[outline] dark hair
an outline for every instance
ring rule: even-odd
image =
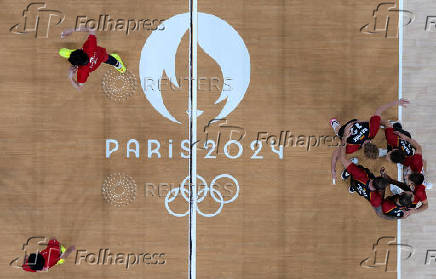
[[[342,139],[342,138],[344,134],[345,127],[350,123],[356,121],[357,121],[357,119],[353,119],[349,121],[344,125],[342,126],[341,127],[338,132],[338,136]]]
[[[421,185],[423,183],[424,179],[424,178],[423,174],[419,173],[413,173],[409,175],[409,180],[415,184],[413,185]]]
[[[369,142],[364,145],[364,153],[368,158],[373,159],[377,159],[379,156],[379,150],[377,146],[374,144]]]
[[[403,163],[406,157],[406,153],[402,150],[396,149],[392,151],[389,156],[390,156],[391,161],[395,163]]]
[[[27,264],[31,269],[36,271],[41,270],[42,270],[45,264],[45,260],[43,256],[42,255],[38,253],[38,254],[33,253],[31,254],[30,254],[28,259]]]
[[[387,179],[380,176],[378,177],[376,177],[373,181],[373,185],[376,189],[377,190],[384,190],[389,184],[389,183]]]
[[[400,194],[399,197],[398,201],[400,205],[405,207],[408,208],[412,205],[412,195],[404,192]]]
[[[78,50],[73,51],[68,59],[69,62],[73,65],[79,66],[81,65],[85,65],[89,63],[89,58],[87,54],[81,49],[76,49]]]

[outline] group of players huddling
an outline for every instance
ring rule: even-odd
[[[334,117],[329,122],[337,136],[342,140],[340,146],[333,152],[331,169],[332,173],[333,184],[336,184],[336,163],[339,159],[344,167],[341,177],[344,180],[350,180],[349,192],[358,194],[368,200],[374,209],[377,215],[385,219],[404,219],[411,215],[426,210],[428,206],[425,184],[430,187],[430,183],[424,182],[422,148],[416,140],[412,139],[410,133],[402,129],[401,123],[381,119],[382,113],[389,108],[397,106],[406,106],[410,102],[404,98],[379,107],[369,121],[362,121],[355,119],[348,121],[345,125],[341,125]],[[366,157],[373,159],[384,157],[391,163],[401,164],[403,168],[403,183],[391,178],[384,168],[380,168],[380,175],[376,177],[369,169],[358,164],[358,158],[347,159],[345,155],[353,153],[362,148]],[[387,149],[379,148],[370,141],[375,137],[380,128],[384,128],[387,145]],[[385,197],[385,189],[389,185],[393,195]]]

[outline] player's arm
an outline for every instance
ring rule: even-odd
[[[402,139],[408,142],[415,147],[415,154],[422,154],[422,146],[415,140],[403,134],[396,131],[395,134],[399,136]]]
[[[73,77],[74,75],[77,71],[77,67],[73,66],[69,69],[68,77],[72,84],[75,89],[80,90],[83,86],[85,84],[77,82]]]
[[[403,190],[403,191],[407,191],[409,192],[411,191],[410,187],[406,184],[404,183],[391,178],[387,173],[384,167],[383,166],[380,170],[380,173],[383,178],[387,179],[389,184],[392,184],[397,186]]]
[[[383,213],[382,208],[381,206],[377,207],[373,207],[377,215],[378,216],[386,220],[395,220],[397,219],[391,216],[387,215],[386,215]]]
[[[392,107],[399,106],[397,105],[404,106],[405,106],[410,103],[407,99],[401,98],[403,99],[396,100],[387,104],[381,106],[376,110],[375,115],[377,116],[381,116],[383,112]]]
[[[338,149],[339,149],[338,156],[340,161],[346,170],[352,163],[350,159],[349,161],[346,157],[346,137],[345,134],[342,140],[341,144]]]
[[[386,120],[381,120],[380,124],[384,126],[385,130],[387,128],[393,128],[392,124],[390,122]]]
[[[63,38],[69,36],[74,32],[88,32],[90,36],[91,35],[95,35],[95,31],[89,28],[83,27],[81,27],[77,29],[72,28],[64,30],[61,34],[61,38]]]
[[[331,166],[332,184],[336,184],[336,165],[338,158],[340,150],[339,148],[338,148],[334,150],[332,154]]]
[[[429,205],[428,207],[428,200],[424,200],[426,201],[422,201],[422,205],[420,207],[413,210],[414,212],[412,213],[419,213],[424,211],[428,209]]]

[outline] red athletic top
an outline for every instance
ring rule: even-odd
[[[412,203],[414,205],[411,207],[417,207],[415,206],[419,203],[417,202],[423,202],[427,200],[426,191],[425,192],[426,188],[424,185],[419,185],[415,187],[414,196],[415,197]]]
[[[365,141],[369,139],[373,139],[376,135],[380,127],[381,118],[377,114],[371,117],[369,122],[358,122],[352,125],[351,130],[352,128],[352,133],[347,139],[346,153],[349,154],[353,153],[359,150]]]
[[[48,242],[47,248],[38,253],[40,254],[44,257],[45,261],[44,268],[46,269],[50,268],[55,265],[56,265],[60,258],[61,254],[60,243],[55,239],[53,239]],[[28,259],[25,264],[22,266],[23,270],[31,272],[37,272],[34,270],[32,270],[28,264]]]
[[[394,133],[394,129],[392,128],[385,128],[385,135],[387,143],[388,149],[388,151],[395,149],[399,149],[404,151],[407,157],[412,156],[414,152],[413,147],[410,143],[402,139],[397,135]]]
[[[372,191],[370,190],[368,184],[369,186],[370,179],[368,175],[364,169],[360,167],[359,167],[352,163],[347,168],[347,172],[351,175],[351,179],[352,179],[357,181],[356,190],[357,193],[367,199],[373,207],[377,207],[381,206],[382,201],[382,197],[380,193],[377,191]]]
[[[389,216],[393,217],[402,218],[406,209],[406,208],[396,205],[394,201],[395,197],[396,196],[392,196],[387,198],[382,202],[382,207],[383,213]]]
[[[413,172],[421,173],[423,168],[422,154],[415,154],[412,156],[408,157],[404,160],[403,165],[407,167],[410,167]]]
[[[89,58],[89,62],[87,65],[79,66],[77,73],[77,82],[82,83],[86,82],[90,72],[94,71],[99,67],[102,62],[106,62],[108,59],[108,55],[105,48],[102,48],[97,45],[97,40],[95,35],[89,35],[88,40],[83,44],[82,50],[87,54]]]

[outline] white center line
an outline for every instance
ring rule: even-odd
[[[398,90],[399,100],[403,97],[402,75],[403,59],[403,16],[402,12],[403,8],[403,0],[399,0],[399,8],[398,6],[399,12],[398,14],[399,18],[398,24],[399,30],[398,28],[399,36],[399,73]],[[401,279],[401,245],[397,245],[397,279]],[[397,219],[397,244],[401,244],[401,219]],[[398,119],[401,123],[402,119],[402,107],[398,105]],[[402,182],[402,176],[403,168],[399,166],[398,171],[398,180]]]
[[[196,228],[197,206],[197,189],[196,185],[197,171],[197,154],[196,150],[197,134],[197,43],[198,39],[197,26],[198,19],[197,8],[197,0],[190,0],[190,47],[189,60],[190,76],[189,99],[189,110],[190,114],[189,125],[190,151],[189,165],[190,185],[189,221],[189,279],[196,279]]]

